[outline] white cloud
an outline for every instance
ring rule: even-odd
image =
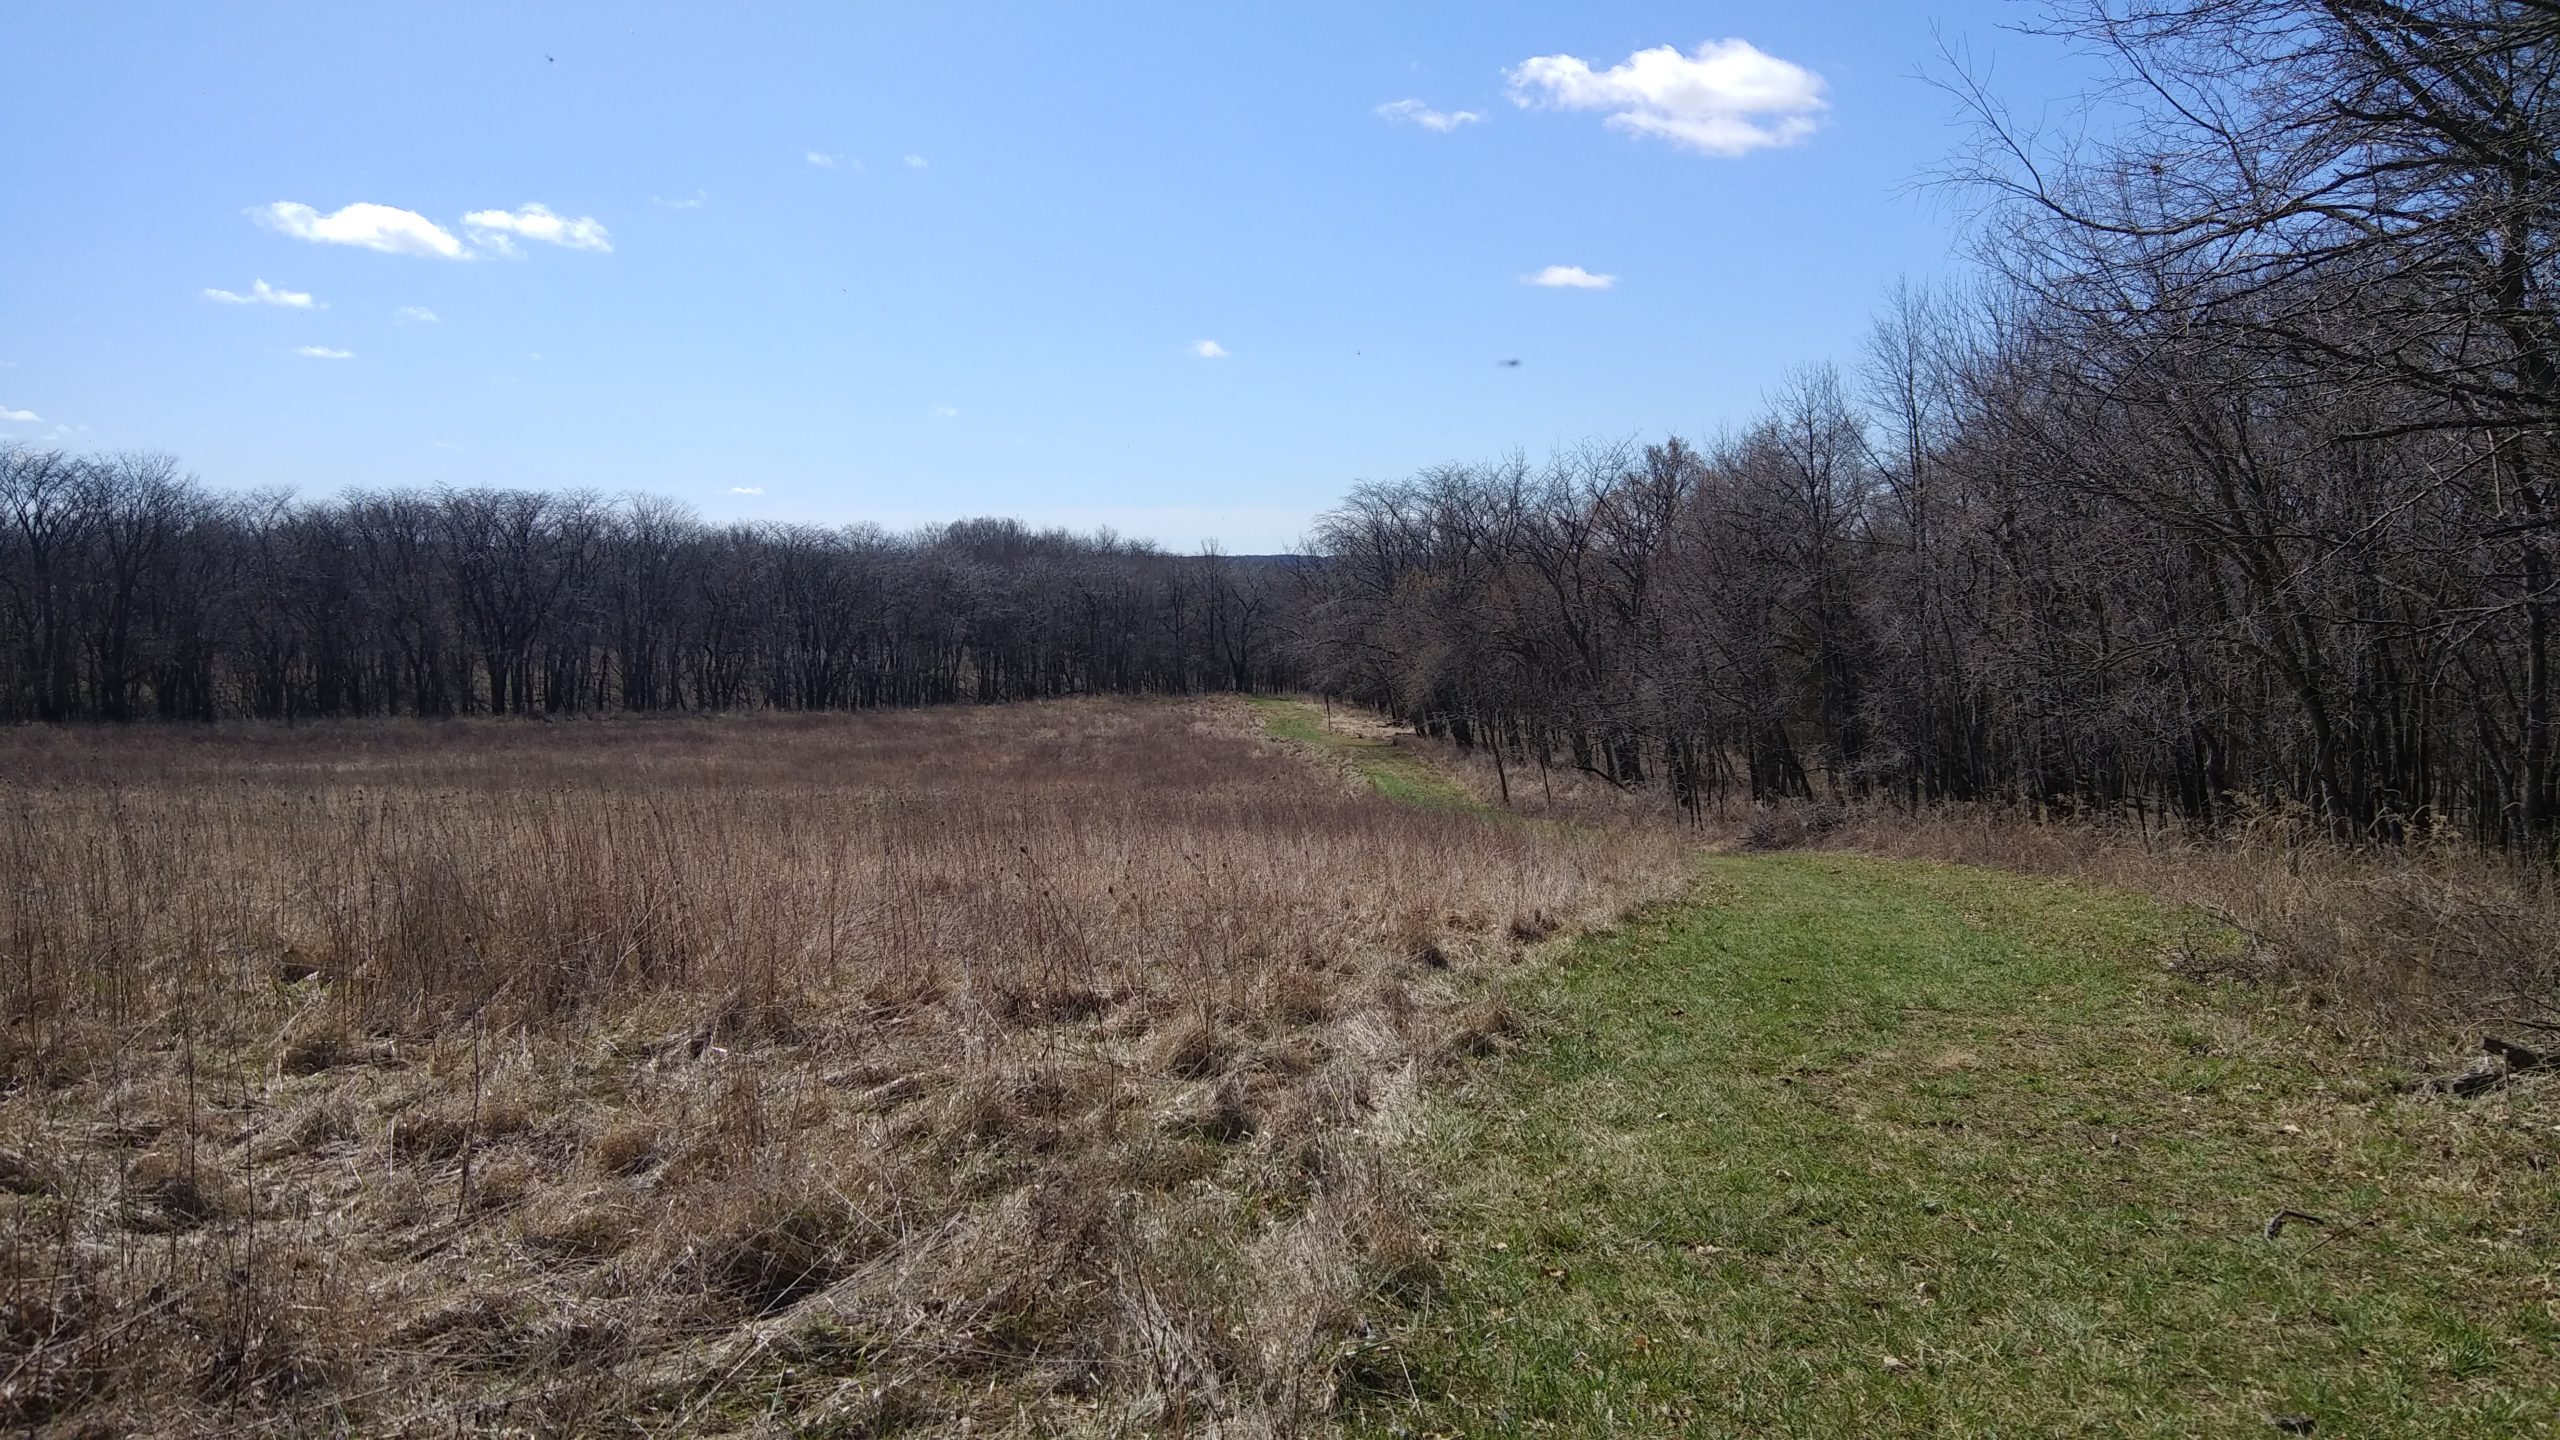
[[[1437,133],[1448,133],[1466,124],[1482,122],[1485,118],[1480,112],[1466,111],[1443,112],[1431,108],[1418,99],[1408,98],[1376,106],[1376,114],[1391,121],[1412,123]]]
[[[680,210],[693,210],[702,208],[707,199],[707,191],[698,190],[694,196],[680,199],[667,199],[662,197],[652,196],[652,202],[666,208]]]
[[[808,164],[818,168],[836,168],[843,163],[843,156],[812,150],[808,150],[805,157]]]
[[[947,404],[934,407],[929,413],[931,418],[939,420],[946,420],[958,418],[960,412],[956,407]]]
[[[1613,287],[1619,277],[1611,274],[1595,274],[1577,266],[1550,265],[1533,275],[1522,277],[1522,283],[1545,288],[1559,288],[1603,290]]]
[[[265,280],[259,279],[254,282],[252,291],[244,294],[209,287],[202,292],[205,298],[219,303],[240,305],[264,304],[301,309],[327,308],[308,293],[285,290],[270,286]]]
[[[732,486],[724,493],[746,496],[762,496],[765,492],[764,487],[756,486]]]
[[[309,206],[290,202],[277,202],[248,212],[260,223],[285,234],[311,242],[349,245],[389,253],[458,260],[471,258],[469,250],[455,236],[416,212],[372,203],[353,203],[325,216]]]
[[[1570,55],[1538,56],[1507,72],[1512,98],[1519,106],[1610,112],[1606,124],[1631,134],[1659,138],[1701,154],[1729,157],[1798,143],[1813,133],[1826,106],[1826,81],[1807,68],[1770,56],[1738,38],[1703,43],[1688,57],[1669,45],[1639,51],[1617,66],[1596,73],[1586,61]]]
[[[908,154],[903,157],[903,164],[911,169],[920,170],[927,169],[929,163],[924,157],[914,154]]]
[[[467,213],[463,219],[474,240],[504,254],[516,254],[512,236],[572,249],[610,253],[612,248],[607,228],[592,217],[567,218],[556,214],[543,204],[529,203],[512,212],[492,209]]]
[[[1227,358],[1231,353],[1216,341],[1204,339],[1196,342],[1191,347],[1192,353],[1200,359],[1214,359]]]
[[[41,423],[43,417],[31,411],[11,409],[0,405],[0,422],[19,423]]]
[[[353,352],[346,350],[314,345],[299,346],[294,353],[309,358],[327,360],[344,360],[353,358]]]
[[[414,323],[435,324],[440,323],[440,316],[430,308],[415,305],[399,307],[394,313],[395,320],[401,323]]]

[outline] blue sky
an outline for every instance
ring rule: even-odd
[[[7,4],[0,109],[11,201],[0,235],[0,434],[83,449],[165,449],[217,487],[479,484],[659,492],[711,517],[915,523],[991,512],[1252,552],[1282,548],[1351,484],[1436,462],[1601,438],[1707,433],[1746,418],[1785,366],[1853,352],[1895,277],[1946,274],[1957,208],[1909,186],[1961,141],[1946,97],[1913,78],[1945,34],[1999,58],[2005,88],[2027,105],[2070,87],[2045,52],[1997,27],[2022,15],[2013,3],[1025,5]]]

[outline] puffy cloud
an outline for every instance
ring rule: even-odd
[[[507,255],[516,253],[512,236],[571,249],[610,253],[612,248],[606,227],[592,217],[569,218],[555,214],[545,204],[527,203],[514,212],[493,209],[470,212],[463,219],[474,240]]]
[[[1411,123],[1437,133],[1448,133],[1466,124],[1482,122],[1485,117],[1480,112],[1466,111],[1443,112],[1431,108],[1418,99],[1406,98],[1378,106],[1375,113],[1393,122]]]
[[[724,493],[746,496],[761,496],[766,492],[763,486],[732,486]]]
[[[1738,38],[1703,43],[1689,56],[1668,45],[1639,51],[1617,66],[1596,72],[1587,61],[1568,55],[1535,56],[1507,73],[1513,101],[1520,106],[1610,112],[1606,124],[1631,134],[1660,138],[1697,153],[1728,157],[1799,142],[1813,133],[1826,106],[1824,79],[1806,68],[1771,56]]]
[[[1557,288],[1603,290],[1611,288],[1619,278],[1611,274],[1596,274],[1577,266],[1550,265],[1535,274],[1523,277],[1522,283],[1545,288]]]
[[[433,324],[440,323],[440,318],[432,309],[421,306],[403,306],[394,312],[395,320],[402,323],[418,323]]]
[[[1191,347],[1192,353],[1200,359],[1214,359],[1227,358],[1230,353],[1219,342],[1204,339],[1196,342]]]
[[[294,353],[307,358],[330,360],[344,360],[353,358],[353,352],[346,350],[314,345],[299,346]]]
[[[301,309],[327,308],[314,300],[312,294],[279,289],[270,285],[262,279],[257,279],[250,292],[243,294],[209,287],[202,292],[205,298],[220,303],[241,305],[262,304]]]
[[[808,165],[819,168],[837,168],[842,162],[842,156],[809,149],[805,156]]]
[[[0,406],[0,422],[19,423],[42,423],[42,417],[33,411],[11,409],[5,406]]]
[[[260,223],[285,234],[311,242],[349,245],[389,253],[458,260],[471,258],[469,250],[454,235],[416,212],[372,203],[356,203],[324,216],[310,206],[289,202],[277,202],[248,212]]]
[[[947,404],[934,407],[929,413],[931,418],[939,420],[946,420],[958,418],[960,412],[956,407]]]
[[[915,154],[908,154],[903,157],[903,164],[911,169],[920,170],[928,168],[929,162],[922,156]]]

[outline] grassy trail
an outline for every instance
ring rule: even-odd
[[[2521,1088],[2466,1103],[2403,1093],[2403,1076],[2358,1070],[2263,992],[2176,980],[2162,961],[2228,941],[2141,898],[1982,870],[1834,856],[1716,858],[1695,903],[1579,947],[1510,987],[1527,1038],[1438,1101],[1416,1145],[1443,1257],[1439,1275],[1359,1358],[1355,1434],[2560,1436],[2560,1094]],[[1340,758],[1388,799],[1447,808],[1481,803],[1422,755],[1323,718],[1304,701],[1257,701],[1269,733]]]
[[[2259,996],[2171,979],[2159,961],[2183,942],[2175,919],[2145,901],[1989,872],[1825,855],[1716,859],[1697,904],[1586,944],[1513,986],[1528,1038],[1440,1101],[1416,1145],[1434,1195],[1442,1272],[1361,1359],[1353,1430],[1372,1434],[1777,1435],[2264,1435],[2477,1436],[2560,1434],[2560,1205],[2551,1096],[2519,1088],[2468,1103],[2414,1096],[2335,1061]]]
[[[1340,725],[1328,726],[1324,711],[1306,701],[1281,697],[1253,697],[1250,702],[1261,716],[1266,732],[1275,738],[1304,746],[1342,762],[1386,798],[1432,809],[1480,809],[1483,804],[1471,791],[1421,753],[1396,745],[1391,738],[1371,731],[1364,716],[1346,712]]]

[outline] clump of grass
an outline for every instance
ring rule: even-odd
[[[784,1416],[808,1429],[1303,1429],[1323,1415],[1378,1276],[1411,1267],[1409,1200],[1375,1153],[1472,982],[1532,942],[1502,916],[1576,929],[1687,884],[1683,850],[1633,829],[1535,830],[1461,808],[1389,804],[1268,741],[1245,705],[1094,703],[999,710],[541,725],[500,722],[13,732],[0,762],[0,1216],[0,1310],[12,1366],[0,1424],[123,1432],[723,1430]],[[1449,970],[1417,963],[1413,937],[1429,936]]]

